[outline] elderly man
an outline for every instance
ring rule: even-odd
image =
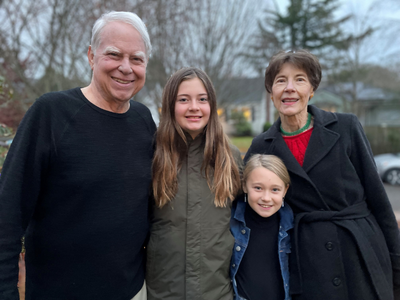
[[[136,14],[125,12],[111,12],[102,16],[94,25],[87,57],[93,73],[91,83],[87,87],[46,94],[40,97],[28,111],[21,124],[9,152],[0,180],[0,300],[17,300],[18,256],[21,249],[20,239],[26,233],[26,299],[55,300],[112,300],[145,299],[143,247],[148,231],[147,210],[151,176],[151,162],[153,154],[153,137],[156,127],[149,111],[144,105],[130,100],[144,85],[147,62],[151,51],[151,45],[145,25]]]

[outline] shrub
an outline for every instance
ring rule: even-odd
[[[263,128],[263,132],[267,131],[272,125],[271,123],[267,121],[267,122],[264,123]]]
[[[235,129],[235,136],[248,136],[252,135],[252,129],[251,125],[247,120],[244,115],[243,112],[239,111],[236,111],[232,112],[231,118],[233,121]]]

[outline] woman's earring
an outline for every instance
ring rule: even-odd
[[[246,204],[247,200],[247,193],[244,193],[244,201]]]
[[[284,207],[284,200],[285,198],[283,196],[282,203],[282,207]]]

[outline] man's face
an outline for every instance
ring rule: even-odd
[[[137,92],[141,90],[145,82],[146,67],[147,63],[145,45],[138,31],[128,24],[117,21],[106,24],[101,33],[99,48],[98,46],[95,54],[90,47],[88,54],[91,67],[93,71],[93,76],[92,80],[96,93],[104,100],[108,102],[126,102],[134,96]]]

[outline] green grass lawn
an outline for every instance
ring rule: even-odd
[[[230,139],[233,145],[234,145],[239,149],[242,154],[245,154],[250,146],[252,141],[254,137],[250,136],[247,136],[243,137],[230,137]]]

